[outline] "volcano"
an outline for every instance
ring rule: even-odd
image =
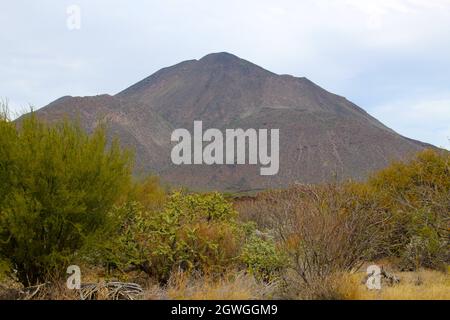
[[[118,137],[122,145],[134,149],[136,156],[135,174],[140,175],[152,173],[160,176],[163,181],[176,186],[183,186],[197,190],[239,191],[283,187],[293,183],[317,183],[348,179],[364,180],[371,172],[384,167],[394,160],[403,160],[430,145],[401,136],[345,98],[326,91],[306,78],[276,74],[229,53],[212,53],[198,60],[190,60],[162,69],[115,95],[103,95],[87,97],[63,97],[36,111],[38,117],[51,123],[67,117],[77,119],[89,133],[100,123],[106,120],[109,138]],[[279,173],[273,176],[261,176],[257,165],[246,164],[242,165],[173,165],[170,155],[172,147],[171,134],[176,128],[191,128],[196,120],[204,121],[202,126],[222,130],[229,128],[279,129]]]

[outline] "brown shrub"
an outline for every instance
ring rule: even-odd
[[[260,225],[273,230],[277,239],[282,245],[290,261],[285,273],[285,292],[288,297],[301,298],[339,298],[334,295],[335,274],[345,271],[349,272],[357,270],[363,262],[373,256],[384,239],[387,221],[383,211],[378,208],[364,188],[360,188],[355,184],[350,183],[341,185],[334,184],[319,186],[296,186],[284,191],[277,191],[260,195],[259,204],[254,203],[240,207],[247,209],[244,215],[252,216],[257,208],[264,208],[263,214],[267,216],[260,220]]]

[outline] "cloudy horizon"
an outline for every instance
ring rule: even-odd
[[[100,94],[115,94],[160,69],[185,60],[198,59],[211,52],[229,52],[279,74],[288,74],[309,79],[329,91],[344,96],[402,135],[450,149],[450,6],[450,0],[403,0],[255,1],[180,1],[135,1],[132,6],[125,0],[69,1],[44,0],[35,2],[21,0],[0,4],[0,19],[5,27],[0,32],[0,40],[4,48],[0,52],[0,97],[8,100],[13,111],[21,111],[29,105],[39,108],[62,96],[84,96]],[[76,4],[81,10],[80,30],[68,30],[66,7]]]

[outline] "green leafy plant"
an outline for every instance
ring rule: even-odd
[[[34,284],[40,281],[44,281],[47,276],[57,276],[65,272],[65,267],[71,260],[75,252],[84,246],[87,238],[107,222],[107,215],[112,206],[129,184],[130,174],[130,153],[121,151],[117,142],[107,145],[104,128],[100,127],[91,135],[87,135],[78,125],[66,121],[51,126],[39,121],[34,114],[23,119],[18,124],[0,120],[0,259],[7,260],[16,271],[20,282],[27,284]]]
[[[435,216],[428,211],[417,210],[416,212],[412,213],[412,219],[411,223],[408,227],[408,237],[409,241],[401,252],[401,266],[403,269],[414,270],[424,267],[435,269],[445,270],[446,264],[449,258],[448,245],[448,241],[443,237],[439,233],[435,227]]]
[[[175,192],[168,199],[164,209],[160,212],[147,211],[137,203],[123,205],[114,209],[116,217],[124,217],[123,222],[117,229],[119,236],[111,240],[107,247],[103,247],[104,256],[111,263],[122,269],[134,266],[144,271],[149,275],[163,282],[169,279],[171,271],[181,269],[187,272],[197,271],[205,273],[221,273],[236,262],[245,236],[245,230],[237,223],[236,218],[237,213],[229,202],[220,193],[202,194],[186,194],[179,192]]]
[[[279,275],[280,271],[285,267],[288,262],[286,257],[283,253],[276,245],[274,241],[270,239],[265,240],[255,235],[253,235],[242,248],[241,259],[243,263],[245,263],[247,270],[257,278],[269,282],[276,279]]]
[[[371,190],[373,198],[377,205],[385,211],[385,215],[391,224],[386,242],[385,251],[387,255],[401,258],[402,266],[407,269],[413,269],[421,267],[428,267],[440,269],[449,261],[448,246],[449,242],[450,182],[450,152],[444,151],[426,150],[417,154],[415,158],[406,163],[397,162],[385,169],[373,175],[367,184]]]

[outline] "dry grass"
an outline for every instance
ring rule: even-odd
[[[247,274],[241,273],[231,272],[220,278],[216,278],[207,276],[197,277],[188,276],[187,274],[180,272],[172,275],[167,286],[163,288],[156,285],[146,290],[145,299],[196,300],[250,300],[268,298],[273,290],[273,285],[262,284],[253,277]]]
[[[228,272],[221,276],[217,276],[199,275],[195,276],[180,272],[173,272],[167,284],[163,287],[153,279],[145,278],[141,277],[137,274],[129,275],[128,280],[133,282],[140,283],[144,290],[144,294],[138,299],[151,300],[241,300],[270,299],[275,291],[275,284],[264,284],[257,280],[252,276],[243,272],[234,270]],[[47,286],[43,286],[36,295],[31,298],[34,300],[76,300],[80,299],[79,291],[67,289],[65,281],[54,281]],[[17,282],[0,282],[0,299],[23,299],[25,296],[21,293],[25,289]],[[100,283],[109,280],[103,273],[95,273],[99,270],[90,270],[83,278],[83,283]],[[96,299],[103,300],[107,298],[105,292],[100,292]]]
[[[437,271],[426,270],[422,270],[418,272],[402,272],[398,274],[401,280],[400,284],[391,286],[383,285],[381,290],[368,290],[365,285],[361,283],[361,279],[364,277],[364,273],[359,273],[348,275],[342,277],[338,289],[339,294],[343,299],[354,300],[450,300],[450,274]]]
[[[156,300],[160,299],[177,300],[242,300],[271,299],[277,297],[278,289],[275,284],[269,285],[260,283],[250,275],[240,272],[230,272],[222,277],[201,276],[195,277],[179,272],[172,275],[168,284],[163,287],[153,282],[144,283],[145,292],[141,299]],[[330,287],[333,292],[324,292],[328,295],[321,297],[325,299],[366,300],[450,300],[450,274],[431,270],[422,270],[418,272],[403,272],[397,273],[401,281],[398,285],[389,286],[384,283],[381,290],[370,290],[361,282],[365,275],[364,271],[352,274],[347,273],[333,279]],[[34,299],[55,300],[68,300],[79,299],[77,292],[67,289],[64,282],[54,283],[40,292]],[[3,283],[0,287],[0,298],[5,299],[18,299],[17,293],[20,289],[9,284],[7,289]],[[302,299],[301,295],[295,299]],[[102,299],[101,295],[98,299]]]

